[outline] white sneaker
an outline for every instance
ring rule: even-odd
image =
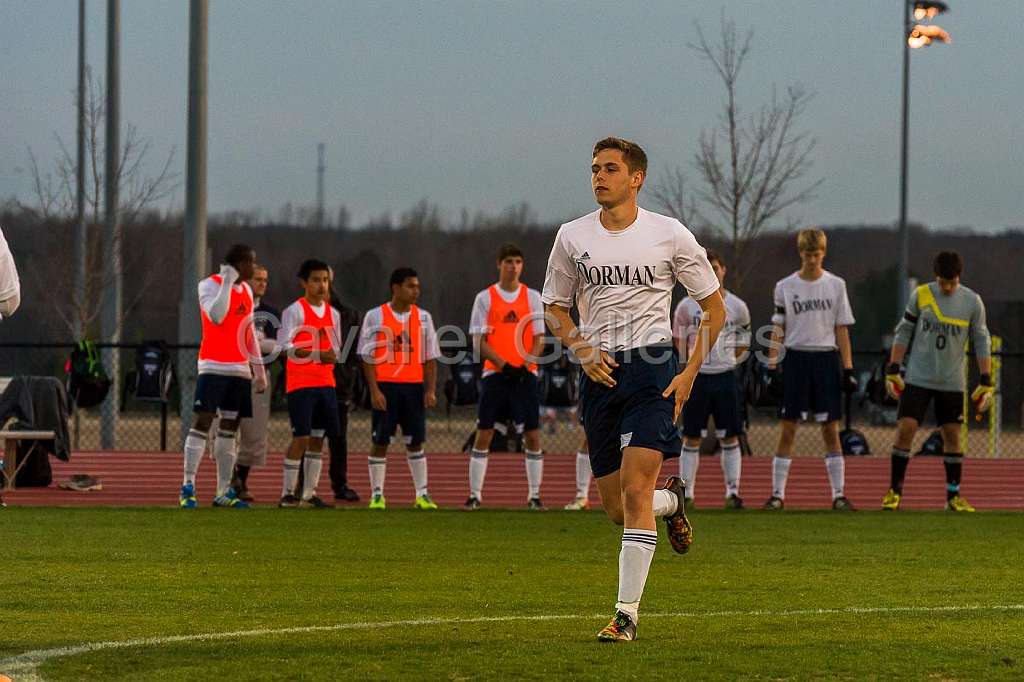
[[[573,502],[569,503],[564,506],[564,510],[581,511],[589,510],[589,500],[584,497],[576,498]]]

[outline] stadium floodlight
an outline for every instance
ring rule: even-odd
[[[948,11],[948,6],[943,2],[936,0],[932,1],[920,0],[913,3],[914,7],[913,15],[915,20],[920,21],[926,19],[932,19],[936,16],[944,12]]]
[[[949,33],[940,27],[935,25],[927,25],[917,24],[913,28],[908,36],[907,41],[909,47],[915,49],[928,46],[934,41],[939,41],[947,44],[951,42],[951,37]]]

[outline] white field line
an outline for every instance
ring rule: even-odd
[[[264,628],[245,630],[155,637],[127,640],[84,643],[79,645],[29,651],[0,661],[0,672],[19,682],[41,679],[36,671],[39,665],[49,660],[105,650],[155,646],[187,642],[201,642],[240,638],[308,633],[461,624],[501,623],[523,621],[536,622],[570,620],[601,620],[609,615],[605,612],[600,614],[562,614],[487,616],[467,618],[434,618],[371,622],[357,622],[318,626],[306,626],[283,628]],[[682,612],[642,613],[642,619],[663,618],[777,617],[781,618],[826,615],[954,613],[977,611],[1024,611],[1024,604],[997,605],[853,607],[780,610],[727,610],[704,612]]]

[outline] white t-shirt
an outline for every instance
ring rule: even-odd
[[[670,343],[672,336],[670,320],[671,292],[678,280],[692,297],[700,301],[717,291],[720,285],[704,251],[688,229],[677,220],[639,208],[637,218],[632,225],[621,231],[609,231],[600,223],[599,210],[560,226],[549,258],[542,298],[543,304],[556,304],[569,309],[575,302],[580,314],[580,332],[586,340],[607,352]]]
[[[0,300],[4,300],[20,293],[20,281],[13,257],[2,231],[0,228]]]
[[[845,281],[826,270],[817,280],[809,281],[800,277],[799,272],[795,272],[777,283],[774,292],[775,311],[772,317],[773,323],[784,327],[784,345],[787,349],[816,351],[836,349],[835,327],[852,325],[855,321],[848,298]]]
[[[225,376],[235,376],[247,379],[252,379],[252,372],[249,362],[232,363],[198,359],[198,374],[213,374]],[[222,286],[211,277],[207,277],[198,283],[198,297],[200,306],[209,317],[211,309],[217,300]],[[232,292],[237,293],[247,292],[252,300],[252,291],[247,282],[232,284]]]
[[[286,352],[292,348],[292,343],[295,336],[305,324],[305,313],[300,301],[296,300],[282,311],[281,325],[277,333],[278,346],[282,352]],[[334,330],[333,335],[328,335],[329,341],[333,350],[338,354],[342,352],[338,345],[341,341],[341,321],[340,312],[331,306],[332,323]],[[328,305],[325,301],[319,305],[309,305],[318,317],[323,317]]]
[[[733,370],[737,364],[735,349],[749,347],[751,342],[749,309],[744,301],[727,290],[724,295],[724,303],[726,311],[726,321],[715,344],[709,352],[699,371],[703,374],[717,374]],[[675,310],[673,318],[673,332],[675,337],[685,339],[687,353],[691,352],[697,340],[697,331],[701,322],[703,312],[698,302],[692,298],[688,297],[680,301]]]
[[[477,294],[474,303],[471,315],[469,334],[474,335],[488,334],[492,329],[487,325],[491,303],[490,286]],[[527,294],[532,322],[532,330],[535,335],[544,335],[546,330],[544,318],[544,310],[540,292],[533,289],[527,288]],[[512,303],[521,295],[521,290],[524,285],[520,284],[515,291],[511,292],[502,289],[500,285],[496,286],[499,296],[507,303]],[[494,374],[494,370],[484,369],[483,376]]]
[[[374,351],[377,346],[375,337],[383,326],[383,314],[380,306],[375,306],[365,314],[359,337],[358,352],[363,359],[371,359]],[[419,307],[419,312],[424,355],[423,362],[435,359],[441,355],[435,327],[430,313]],[[410,312],[398,313],[391,307],[390,303],[386,303],[394,317],[404,325],[408,320]]]

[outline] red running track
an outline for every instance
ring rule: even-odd
[[[54,485],[45,489],[21,489],[3,494],[8,505],[134,506],[139,505],[175,506],[181,481],[182,457],[179,453],[141,452],[77,452],[70,463],[54,461]],[[963,494],[979,509],[1024,509],[1024,460],[997,460],[967,459],[964,465]],[[526,501],[526,480],[522,454],[491,454],[484,492],[484,507],[523,507]],[[795,458],[791,467],[786,502],[788,508],[829,508],[831,497],[824,466],[821,458]],[[847,457],[847,496],[860,508],[877,509],[888,486],[889,458]],[[431,495],[443,508],[461,505],[468,495],[468,457],[462,453],[428,455]],[[945,499],[944,469],[940,457],[918,457],[911,463],[905,487],[904,507],[914,509],[942,509]],[[575,496],[575,455],[547,455],[541,497],[549,507],[561,507]],[[741,494],[749,507],[759,506],[771,493],[771,457],[743,457]],[[389,506],[408,506],[414,496],[408,468],[403,454],[389,454],[385,492]],[[249,484],[258,504],[275,504],[280,495],[282,453],[271,454],[268,465],[251,473]],[[697,473],[697,506],[716,507],[722,503],[723,489],[721,469],[716,457],[703,456]],[[59,490],[55,484],[74,474],[88,474],[102,478],[103,491],[79,492]],[[349,483],[367,500],[368,474],[365,454],[349,456]],[[201,505],[209,504],[215,479],[214,463],[207,456],[200,467],[197,485]],[[325,468],[318,491],[324,499],[331,499],[325,456]],[[678,472],[678,459],[669,460],[662,473]],[[596,485],[591,486],[591,500],[597,505]]]

